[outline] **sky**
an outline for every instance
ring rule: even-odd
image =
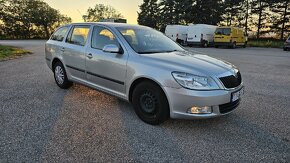
[[[68,16],[72,18],[73,22],[83,22],[82,17],[81,15],[85,14],[88,8],[90,7],[94,7],[96,3],[101,4],[110,5],[120,12],[122,14],[129,24],[137,24],[137,11],[139,11],[139,5],[141,5],[143,1],[144,0],[44,0],[42,1],[46,2],[52,7],[58,10],[63,14]]]

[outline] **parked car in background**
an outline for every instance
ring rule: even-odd
[[[284,51],[286,51],[290,49],[290,35],[286,40],[284,44],[284,48],[283,46]]]
[[[213,44],[214,37],[214,33],[217,27],[217,26],[210,25],[204,24],[192,24],[194,25],[189,25],[187,32],[187,45],[191,46],[194,45],[198,45],[204,47],[208,47],[208,46]]]
[[[144,122],[155,125],[163,122],[170,117],[175,118],[187,119],[208,118],[216,117],[228,114],[238,107],[244,89],[241,74],[237,67],[227,62],[204,55],[186,51],[178,44],[167,37],[162,33],[151,28],[143,26],[118,23],[75,23],[60,27],[56,31],[46,43],[45,52],[45,57],[48,67],[53,71],[56,84],[61,88],[66,89],[72,86],[72,82],[79,83],[117,97],[132,103],[134,109],[136,113]]]
[[[184,44],[186,41],[187,36],[187,32],[188,26],[178,25],[167,25],[165,31],[165,35],[174,41],[175,41],[180,44]]]
[[[234,27],[218,27],[215,32],[214,37],[214,45],[217,49],[220,46],[227,46],[232,48],[236,48],[237,46],[241,46],[245,48],[247,44],[247,37],[244,32],[243,29]]]

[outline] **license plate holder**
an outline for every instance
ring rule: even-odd
[[[233,92],[231,95],[231,102],[235,102],[235,101],[239,100],[244,93],[244,87],[243,87],[237,91]]]

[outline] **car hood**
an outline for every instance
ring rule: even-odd
[[[228,62],[205,55],[191,52],[184,51],[182,52],[178,51],[176,52],[163,53],[145,54],[141,55],[151,61],[149,61],[149,62],[157,64],[173,71],[179,71],[188,73],[192,73],[196,75],[200,75],[219,76],[225,73],[225,72],[232,71],[237,68],[235,66]]]

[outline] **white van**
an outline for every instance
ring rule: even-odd
[[[171,39],[177,42],[177,43],[184,44],[186,42],[188,26],[178,25],[167,25],[165,31],[165,35]]]
[[[208,47],[208,46],[213,44],[214,34],[217,27],[217,26],[210,25],[204,24],[193,24],[188,27],[187,36],[187,45],[191,46],[194,45],[199,45],[203,47]]]

